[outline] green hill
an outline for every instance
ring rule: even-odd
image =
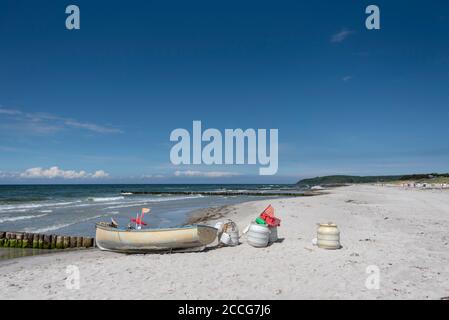
[[[318,177],[300,180],[297,185],[301,187],[310,187],[319,185],[324,186],[341,185],[346,184],[369,183],[381,183],[407,181],[421,181],[432,182],[432,180],[441,181],[441,178],[449,178],[449,173],[441,174],[431,173],[433,174],[422,174],[402,175],[380,176],[361,176],[339,175],[328,176]]]

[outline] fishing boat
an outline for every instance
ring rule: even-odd
[[[195,225],[176,228],[152,229],[132,229],[118,228],[106,223],[96,223],[96,246],[102,250],[126,253],[139,253],[155,251],[200,251],[215,240],[217,235],[217,229],[206,225]]]

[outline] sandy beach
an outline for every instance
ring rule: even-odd
[[[328,194],[318,196],[257,201],[221,208],[222,214],[216,208],[212,215],[229,218],[236,222],[241,230],[271,202],[282,222],[278,235],[284,240],[260,250],[249,246],[242,236],[239,247],[211,248],[205,252],[166,254],[126,255],[92,249],[0,261],[0,299],[440,299],[449,295],[449,191],[433,190],[406,190],[401,188],[366,185],[355,185],[330,190]],[[331,251],[317,248],[311,241],[316,235],[316,222],[337,222],[341,232],[342,249]],[[80,273],[80,289],[66,289],[67,266],[77,266]],[[379,267],[379,289],[366,288],[368,266]]]

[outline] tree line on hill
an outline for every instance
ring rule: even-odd
[[[323,186],[338,185],[346,184],[369,183],[384,183],[398,181],[417,181],[425,179],[430,179],[442,177],[449,178],[449,173],[437,174],[439,173],[434,173],[430,174],[421,174],[401,175],[379,176],[362,176],[340,175],[335,175],[303,179],[296,183],[301,187],[310,187],[319,185]]]

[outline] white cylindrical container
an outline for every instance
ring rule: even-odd
[[[254,247],[265,247],[268,245],[270,237],[270,229],[265,225],[260,225],[255,223],[251,223],[250,227],[247,234],[247,242]]]
[[[330,223],[326,223],[324,224],[319,224],[317,232],[317,244],[319,248],[330,249],[341,249],[340,240],[340,232],[336,224]]]
[[[277,227],[270,227],[270,232],[269,243],[273,243],[277,241],[278,239],[278,232]]]

